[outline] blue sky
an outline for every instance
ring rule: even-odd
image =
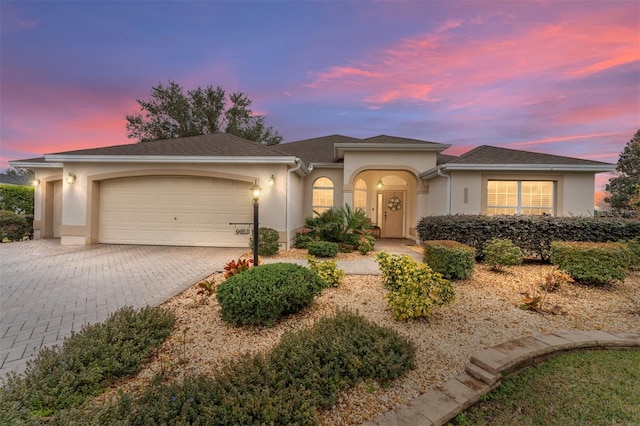
[[[254,101],[253,108],[289,141],[337,133],[357,137],[387,134],[453,144],[448,153],[459,154],[484,144],[613,162],[640,125],[640,3],[633,1],[295,1],[81,1],[0,1],[1,7],[0,74],[1,143],[0,168],[7,167],[7,161],[67,150],[135,142],[126,138],[125,116],[139,110],[135,100],[148,98],[152,86],[174,80],[187,89],[210,85],[245,93]]]

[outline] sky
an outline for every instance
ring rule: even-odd
[[[0,169],[8,168],[8,161],[36,157],[48,153],[136,142],[126,135],[126,116],[140,111],[135,99],[149,99],[152,86],[174,80],[188,90],[201,86],[220,86],[228,92],[242,91],[253,101],[252,109],[283,136],[285,142],[335,134],[362,138],[384,134],[452,144],[445,154],[458,155],[482,144],[616,163],[620,153],[640,126],[640,1],[523,0],[519,1],[364,1],[0,1]],[[601,188],[609,176],[599,174],[596,185]]]

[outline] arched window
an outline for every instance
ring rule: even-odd
[[[360,208],[366,211],[367,209],[367,186],[364,180],[358,179],[355,184],[353,194],[353,207],[356,209]]]
[[[313,186],[313,195],[312,206],[314,214],[320,214],[332,208],[334,204],[334,183],[328,178],[322,177],[315,180]]]

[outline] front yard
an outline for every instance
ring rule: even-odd
[[[489,271],[484,265],[477,265],[471,278],[455,282],[455,302],[435,310],[430,318],[411,322],[399,322],[394,319],[385,299],[386,290],[380,276],[364,275],[347,276],[340,287],[325,289],[311,307],[281,321],[274,327],[235,327],[222,322],[216,297],[198,295],[198,287],[194,286],[162,305],[177,315],[176,328],[149,365],[136,377],[119,386],[124,392],[142,389],[156,373],[162,372],[178,379],[185,374],[214,372],[225,360],[234,359],[247,352],[266,351],[275,345],[285,332],[303,328],[341,308],[347,308],[380,325],[391,328],[412,340],[416,347],[416,368],[384,389],[374,382],[364,383],[342,393],[334,407],[319,414],[322,425],[340,424],[355,425],[402,405],[462,371],[471,354],[487,347],[522,336],[559,330],[606,330],[614,332],[640,332],[640,273],[631,274],[625,282],[605,287],[591,287],[569,284],[547,295],[545,303],[549,311],[553,306],[555,314],[543,314],[518,308],[524,296],[538,288],[552,267],[531,262],[500,273]],[[117,395],[117,389],[113,389],[100,399]],[[222,275],[213,275],[211,279],[222,282]]]

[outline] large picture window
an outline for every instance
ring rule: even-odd
[[[334,183],[328,178],[322,177],[315,180],[313,186],[313,195],[312,206],[314,214],[320,214],[332,208],[334,203]]]
[[[513,181],[489,180],[487,186],[487,215],[516,214],[531,215],[554,214],[554,181]]]

